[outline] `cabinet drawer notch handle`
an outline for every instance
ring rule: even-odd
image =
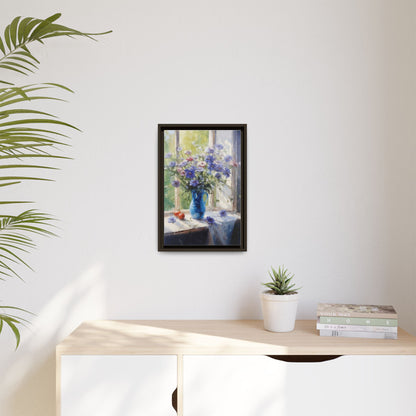
[[[177,388],[173,391],[172,396],[172,406],[177,414],[178,411],[177,410]]]
[[[278,360],[288,362],[323,362],[333,360],[338,358],[342,356],[340,355],[268,355],[268,357]]]

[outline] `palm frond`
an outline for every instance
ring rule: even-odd
[[[53,114],[31,108],[31,104],[46,101],[65,101],[49,92],[60,90],[73,93],[68,87],[54,83],[34,84],[18,87],[8,80],[0,80],[0,172],[8,172],[0,176],[0,189],[30,180],[51,181],[43,174],[56,169],[50,162],[69,158],[57,153],[60,149],[69,145],[66,130],[80,130],[71,124],[60,120]],[[40,63],[28,48],[33,41],[43,43],[46,39],[63,36],[74,37],[85,37],[95,40],[94,36],[112,32],[86,33],[56,23],[61,14],[57,13],[45,19],[17,16],[6,28],[2,37],[0,33],[0,69],[16,74],[28,75],[36,70]],[[23,257],[36,247],[35,235],[50,236],[56,235],[51,231],[54,219],[49,215],[33,210],[27,210],[18,215],[0,215],[0,281],[14,276],[20,278],[18,267],[24,266],[30,269],[29,265]],[[0,333],[6,324],[14,334],[17,348],[20,342],[20,332],[19,327],[28,321],[20,316],[25,310],[9,306],[0,307]],[[0,206],[27,203],[32,201],[1,200]],[[19,173],[28,169],[29,173],[25,175]]]
[[[42,213],[35,210],[27,210],[16,216],[10,215],[0,215],[0,269],[3,268],[3,276],[8,277],[14,276],[20,278],[19,274],[15,269],[15,265],[23,265],[31,269],[29,265],[23,260],[20,253],[28,253],[28,248],[32,249],[36,247],[35,241],[32,236],[36,234],[46,236],[56,236],[51,230],[54,218],[47,214]]]
[[[34,100],[53,100],[57,98],[50,95],[38,95],[41,90],[60,89],[73,92],[68,88],[59,84],[32,84],[21,87],[12,87],[0,88],[0,161],[13,158],[18,162],[11,164],[0,164],[0,169],[23,169],[31,168],[35,171],[57,169],[49,164],[27,163],[28,158],[45,158],[49,161],[67,158],[56,153],[57,146],[68,146],[65,140],[68,136],[62,133],[62,128],[78,130],[78,128],[68,123],[58,120],[55,115],[42,111],[29,108],[14,108],[15,103],[25,103],[29,104]],[[30,176],[15,175],[11,176],[0,176],[0,187],[14,185],[29,180],[51,180],[42,176]]]
[[[45,43],[43,41],[48,38],[64,36],[71,37],[85,37],[94,40],[94,36],[110,33],[110,31],[99,33],[85,33],[72,28],[55,23],[61,16],[59,12],[45,19],[41,19],[29,17],[23,18],[20,16],[16,17],[5,29],[3,37],[0,36],[0,51],[3,55],[0,59],[0,68],[26,75],[33,72],[37,69],[40,62],[31,52],[28,47],[30,43],[35,42]],[[0,81],[0,82],[7,83],[7,81]]]
[[[25,325],[30,323],[28,320],[20,316],[21,312],[33,315],[29,312],[21,308],[9,306],[0,306],[0,334],[4,328],[4,324],[6,324],[14,334],[16,341],[16,350],[20,343],[21,336],[20,334],[19,325]],[[7,311],[12,311],[16,313],[10,313]],[[19,315],[14,314],[19,312]]]

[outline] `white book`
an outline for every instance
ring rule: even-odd
[[[353,325],[331,324],[322,324],[318,322],[317,327],[318,330],[326,330],[345,331],[349,331],[362,332],[360,331],[368,332],[389,333],[393,333],[397,334],[397,327],[375,326]]]
[[[376,332],[354,331],[340,331],[334,330],[324,329],[319,331],[321,336],[330,337],[336,337],[359,338],[363,338],[384,339],[397,339],[397,333],[388,333]]]

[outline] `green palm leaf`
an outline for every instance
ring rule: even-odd
[[[0,165],[0,169],[9,169],[31,168],[39,170],[57,169],[49,164],[30,164],[22,162],[23,158],[27,159],[32,157],[39,158],[47,158],[48,162],[66,157],[50,151],[58,146],[68,146],[65,140],[67,136],[60,131],[48,128],[46,126],[80,130],[71,124],[58,120],[55,115],[45,112],[28,108],[10,108],[13,104],[24,102],[28,104],[34,99],[51,100],[56,98],[49,95],[38,96],[39,90],[62,89],[68,91],[72,90],[58,84],[49,84],[35,85],[31,84],[23,87],[12,87],[0,89],[0,162],[7,158],[14,158],[20,163]],[[50,180],[41,176],[0,176],[0,186],[7,186],[16,184],[26,180]],[[28,114],[37,117],[26,118]]]
[[[0,189],[19,184],[26,181],[52,181],[44,174],[57,169],[52,163],[68,157],[59,153],[69,145],[66,130],[80,130],[71,124],[60,120],[55,115],[30,107],[35,103],[46,101],[65,101],[61,98],[55,97],[53,92],[60,90],[73,93],[68,87],[54,83],[32,84],[17,87],[9,80],[2,79],[0,83],[0,172]],[[95,33],[85,33],[56,23],[61,14],[57,13],[45,19],[18,16],[5,28],[3,37],[0,33],[0,73],[6,71],[10,74],[28,75],[38,69],[40,62],[29,50],[30,44],[34,42],[44,43],[45,40],[54,37],[84,37],[95,40],[94,36],[111,32]],[[21,279],[19,268],[23,266],[30,269],[30,265],[25,261],[25,256],[36,247],[35,237],[39,235],[44,236],[54,236],[52,229],[54,219],[49,215],[30,209],[16,215],[0,215],[0,280],[16,277]],[[0,306],[0,333],[6,325],[14,333],[17,348],[20,342],[20,327],[29,321],[20,316],[25,310],[10,306]],[[29,203],[30,201],[1,200],[0,206]],[[20,175],[25,169],[29,169],[29,175]]]
[[[52,236],[56,235],[51,230],[53,218],[49,215],[32,210],[27,210],[16,216],[8,215],[0,216],[0,257],[2,264],[0,262],[0,268],[2,267],[7,270],[3,270],[4,275],[10,277],[15,276],[21,278],[19,274],[15,269],[15,266],[20,264],[30,268],[30,267],[17,252],[27,252],[27,248],[32,248],[37,247],[33,239],[33,235],[37,234],[47,236]]]
[[[45,39],[62,36],[75,37],[86,37],[95,41],[94,36],[110,33],[110,31],[99,33],[85,33],[66,26],[61,25],[54,23],[61,17],[61,13],[57,13],[43,20],[30,17],[25,18],[17,17],[7,26],[4,32],[3,39],[0,35],[0,51],[4,54],[0,59],[0,68],[6,69],[14,72],[26,75],[33,72],[38,68],[39,62],[32,54],[28,47],[30,43],[35,42],[43,43]]]
[[[10,306],[0,306],[0,334],[3,329],[5,324],[10,328],[14,335],[16,340],[16,350],[20,343],[21,336],[20,335],[20,331],[17,325],[24,325],[29,324],[28,320],[18,315],[9,313],[8,311],[14,311],[17,313],[25,312],[24,313],[32,314],[31,313],[21,308],[14,307]]]

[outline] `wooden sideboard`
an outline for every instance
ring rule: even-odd
[[[170,416],[267,416],[271,415],[294,416],[308,414],[330,415],[365,414],[413,416],[416,412],[416,404],[413,397],[416,373],[416,338],[401,329],[396,340],[363,339],[320,337],[313,321],[297,321],[295,331],[288,333],[273,333],[263,330],[263,322],[258,320],[173,321],[93,321],[83,323],[56,347],[56,372],[57,416]]]

